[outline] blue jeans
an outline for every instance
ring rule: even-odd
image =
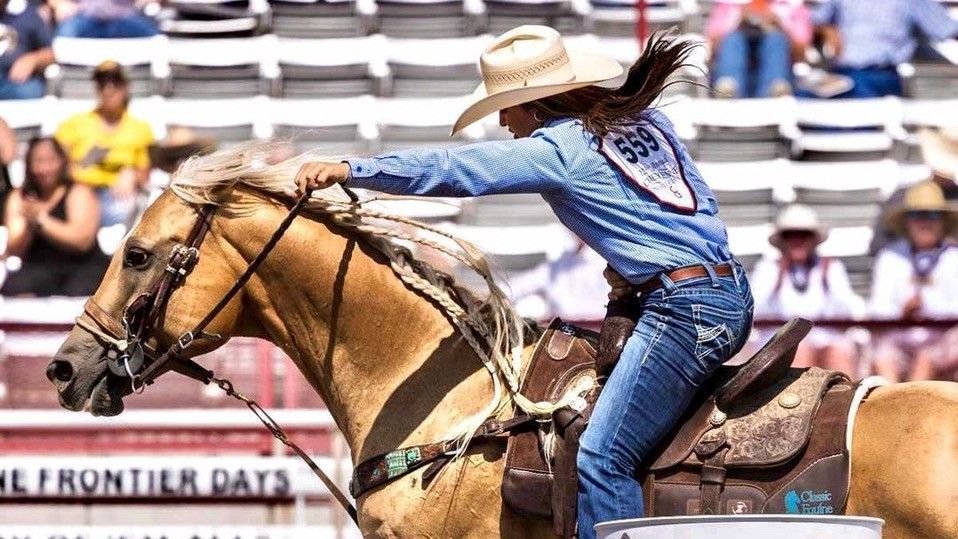
[[[889,66],[887,67],[857,68],[845,67],[836,67],[832,72],[850,77],[854,83],[853,89],[833,97],[836,98],[872,98],[888,96],[903,96],[903,87],[901,79],[895,67]],[[817,98],[814,94],[804,91],[796,95],[800,97]]]
[[[95,38],[126,38],[149,37],[158,34],[158,27],[152,19],[142,15],[137,15],[116,19],[99,19],[79,14],[60,24],[58,35],[64,37]]]
[[[755,62],[752,66],[752,45],[744,32],[736,31],[724,36],[717,49],[713,66],[713,82],[724,77],[732,78],[736,83],[739,97],[770,97],[773,82],[780,81],[791,83],[791,70],[790,41],[786,34],[780,31],[764,33],[754,44]]]
[[[641,316],[597,402],[588,426],[581,439],[577,462],[579,480],[578,503],[579,539],[595,538],[594,525],[602,522],[644,516],[643,492],[635,474],[650,453],[674,427],[700,388],[718,367],[741,349],[748,337],[752,320],[753,300],[743,267],[732,261],[735,275],[727,277],[709,276],[675,283],[661,275],[662,287],[643,298]]]
[[[121,223],[125,223],[129,219],[133,209],[132,200],[117,200],[108,187],[96,187],[95,192],[100,202],[101,217],[100,222],[100,227],[106,227]]]
[[[3,76],[0,80],[0,100],[17,99],[34,99],[43,97],[45,93],[45,83],[43,77],[36,77],[29,79],[23,83],[15,83]]]

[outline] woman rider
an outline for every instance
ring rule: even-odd
[[[540,193],[561,221],[609,262],[614,299],[640,307],[638,319],[593,411],[578,457],[580,538],[594,538],[593,524],[644,515],[641,486],[634,478],[638,467],[680,418],[698,389],[719,366],[739,350],[749,334],[753,303],[744,271],[730,254],[725,227],[717,217],[716,201],[664,114],[649,107],[688,54],[691,45],[665,39],[651,40],[619,89],[593,86],[621,75],[622,69],[614,60],[601,55],[567,52],[557,31],[543,26],[521,26],[498,37],[479,59],[484,81],[473,95],[473,101],[455,123],[453,133],[495,111],[517,140],[483,142],[444,150],[422,149],[393,152],[370,158],[347,159],[341,163],[304,163],[295,180],[299,189],[316,189],[339,183],[396,194],[463,197],[502,193]]]

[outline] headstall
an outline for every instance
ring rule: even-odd
[[[194,327],[181,335],[162,354],[148,342],[160,316],[168,305],[174,291],[182,285],[199,260],[199,249],[209,230],[215,206],[203,206],[185,244],[177,244],[172,248],[165,271],[147,290],[128,304],[119,320],[90,298],[85,305],[83,314],[76,319],[77,325],[109,344],[106,348],[106,361],[111,374],[129,379],[134,393],[140,393],[160,375],[165,367],[207,384],[213,382],[228,395],[245,403],[274,436],[300,456],[325,485],[356,523],[356,510],[342,491],[318,466],[307,453],[289,439],[283,430],[256,401],[236,391],[229,380],[216,378],[214,373],[181,354],[200,339],[219,336],[205,334],[204,330],[246,284],[310,199],[311,192],[307,191],[301,195],[273,234],[236,282]],[[357,196],[347,189],[347,193],[355,203]]]

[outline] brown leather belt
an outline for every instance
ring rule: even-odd
[[[695,265],[676,269],[664,274],[674,283],[678,283],[690,279],[704,277],[708,276],[709,274],[704,265]],[[662,287],[662,283],[658,275],[637,286],[636,289],[642,294],[648,294]],[[730,264],[725,263],[714,266],[716,276],[725,277],[733,275],[733,269]]]

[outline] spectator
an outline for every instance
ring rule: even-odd
[[[98,38],[127,38],[148,37],[158,34],[158,28],[156,22],[142,13],[139,9],[135,0],[77,0],[77,13],[60,24],[58,35],[65,37]]]
[[[6,199],[12,188],[12,184],[8,167],[14,160],[17,156],[17,149],[18,143],[14,132],[2,118],[0,118],[0,222],[3,222],[4,210]]]
[[[725,0],[715,3],[705,30],[714,54],[712,69],[715,93],[721,97],[766,97],[792,94],[792,57],[801,53],[811,42],[812,32],[809,13],[801,0]]]
[[[44,69],[54,61],[52,49],[52,31],[48,25],[40,16],[36,8],[23,0],[0,0],[0,99],[20,99],[41,98],[45,93],[45,82],[42,74]]]
[[[23,264],[19,271],[9,275],[0,292],[4,295],[25,295],[46,296],[55,295],[82,296],[92,294],[106,270],[109,260],[97,247],[96,236],[98,226],[99,202],[90,187],[71,182],[65,151],[53,138],[40,138],[32,140],[27,150],[25,179],[22,187],[14,190],[7,200],[4,222],[8,230],[8,253],[21,257]]]
[[[128,80],[121,66],[114,61],[105,61],[95,68],[93,78],[97,86],[98,104],[94,110],[78,114],[66,120],[57,130],[56,139],[67,149],[74,179],[95,188],[103,209],[102,225],[107,226],[126,221],[129,217],[136,192],[146,187],[149,177],[150,165],[147,148],[153,143],[153,134],[147,123],[132,116],[127,110],[130,98]]]
[[[958,22],[950,17],[947,9],[936,0],[826,0],[813,12],[812,17],[826,47],[835,54],[833,72],[848,77],[853,84],[851,89],[834,97],[843,98],[868,98],[903,94],[902,82],[896,66],[910,61],[917,47],[919,37],[915,35],[916,29],[931,39],[942,40],[958,35]],[[814,93],[807,93],[805,97],[815,97]]]
[[[520,311],[539,318],[561,317],[565,320],[578,322],[601,321],[605,316],[605,305],[608,298],[609,286],[602,274],[607,264],[601,257],[577,238],[573,238],[573,246],[563,252],[555,259],[544,262],[535,268],[512,279],[511,286],[512,297]]]
[[[946,201],[940,187],[932,181],[926,181],[909,188],[900,207],[892,215],[892,224],[903,235],[903,239],[889,245],[879,253],[874,267],[870,311],[875,318],[915,321],[927,318],[955,318],[958,314],[958,245],[946,237],[958,224],[955,207]],[[898,381],[907,369],[909,381],[932,379],[936,369],[953,366],[958,358],[958,348],[943,346],[943,331],[917,327],[888,332],[876,340],[874,363],[877,373],[892,381]],[[915,358],[911,364],[906,363],[906,358]]]
[[[755,300],[755,318],[786,319],[797,316],[813,320],[836,319],[847,319],[863,307],[863,301],[852,290],[846,270],[841,261],[818,255],[817,248],[826,238],[826,232],[820,225],[814,211],[809,207],[796,204],[785,209],[777,220],[775,230],[768,240],[778,251],[777,255],[763,257],[757,264],[750,279]],[[824,328],[814,328],[798,349],[795,365],[801,367],[816,366],[843,371],[853,377],[857,374],[852,341],[836,330]]]
[[[941,130],[924,129],[919,134],[919,138],[922,156],[932,173],[930,180],[936,183],[942,190],[947,201],[958,204],[958,153],[958,128],[946,128]],[[891,214],[901,205],[907,188],[899,188],[883,203],[881,213],[875,226],[875,231],[869,250],[873,255],[896,238],[896,231],[891,228],[889,219]]]

